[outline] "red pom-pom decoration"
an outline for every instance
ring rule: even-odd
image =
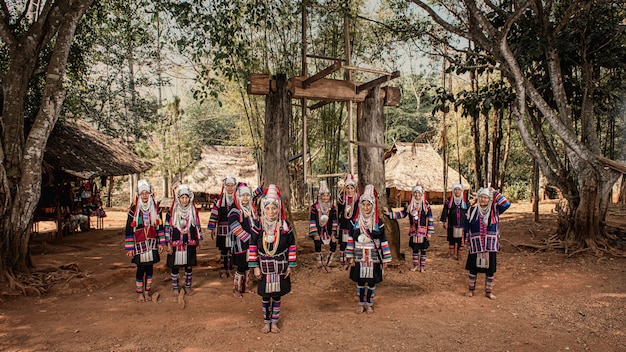
[[[134,221],[132,221],[130,225],[132,227],[136,227],[137,225],[138,224]]]

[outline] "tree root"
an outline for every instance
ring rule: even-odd
[[[68,263],[70,264],[60,265],[58,268],[46,269],[29,273],[13,275],[13,274],[5,271],[5,276],[11,290],[18,291],[23,295],[35,294],[39,296],[49,291],[52,286],[59,283],[69,284],[69,282],[75,278],[80,278],[86,276],[87,273],[81,270],[76,263]]]
[[[604,240],[597,240],[592,242],[578,243],[567,242],[560,239],[558,234],[555,233],[537,243],[514,243],[506,239],[501,239],[502,242],[508,243],[519,251],[522,252],[530,249],[534,251],[533,253],[552,250],[564,250],[567,258],[570,258],[581,253],[592,252],[595,256],[600,257],[605,254],[616,257],[626,257],[626,252],[617,247],[612,244],[610,239]]]

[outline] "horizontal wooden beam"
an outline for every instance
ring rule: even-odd
[[[321,101],[308,108],[317,108],[321,107],[321,102],[328,102],[339,101],[344,102],[351,101],[359,103],[364,101],[367,95],[367,91],[356,92],[357,85],[362,86],[364,83],[358,82],[323,78],[314,82],[307,88],[302,88],[302,83],[307,77],[301,76],[291,77],[286,87],[291,91],[293,99],[304,99]],[[257,95],[269,95],[270,89],[275,90],[276,86],[275,80],[271,80],[269,74],[250,74],[247,89],[248,94]],[[386,86],[381,89],[381,99],[384,99],[384,106],[398,106],[400,103],[401,93],[399,87]]]
[[[306,79],[302,82],[302,88],[307,88],[313,83],[333,73],[340,69],[342,65],[342,61],[335,61],[334,63],[321,71],[310,77]]]
[[[377,74],[390,76],[394,74],[396,71],[391,73],[389,72],[378,70],[366,68],[362,68],[353,66],[343,65],[343,69],[347,70],[351,70],[365,72]]]
[[[357,85],[356,92],[357,94],[363,91],[369,90],[371,88],[387,82],[400,76],[400,75],[399,71],[394,71],[390,76],[386,75],[380,77],[368,82],[362,84],[358,86]]]
[[[345,177],[346,173],[335,173],[331,174],[325,174],[311,175],[307,178],[321,178],[340,177]]]
[[[356,94],[356,86],[354,82],[350,81],[325,78],[320,79],[314,82],[308,88],[303,88],[302,82],[308,77],[301,76],[291,77],[286,87],[291,91],[293,99],[300,99],[305,98],[311,100],[334,101],[353,101],[360,102],[364,100],[368,92],[364,92],[359,95]]]

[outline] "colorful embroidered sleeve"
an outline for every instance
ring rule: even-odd
[[[259,266],[258,261],[258,248],[256,244],[251,244],[248,251],[248,266],[251,268],[255,268]]]
[[[288,253],[288,263],[289,267],[297,267],[296,246],[297,245],[293,244],[289,246]]]
[[[309,237],[313,237],[317,235],[318,235],[318,229],[317,225],[318,221],[317,214],[317,209],[315,205],[315,203],[310,209],[309,233]]]
[[[212,208],[207,228],[210,230],[216,228],[216,226],[218,219],[219,211],[217,206],[215,203]]]
[[[392,261],[392,257],[389,245],[390,244],[386,241],[382,242],[381,243],[382,257],[383,255],[382,261],[383,263],[387,263]]]
[[[197,238],[198,242],[202,241],[203,239],[201,228],[201,221],[199,217],[199,212],[198,214],[197,207],[196,209],[194,204],[194,208],[196,213],[196,221],[195,225],[197,233]]]
[[[253,198],[255,198],[255,199],[264,195],[263,190],[259,187],[258,187],[254,190],[253,194]]]
[[[126,223],[125,244],[125,250],[127,251],[131,251],[135,249],[134,233],[134,229],[131,225],[132,220],[133,221],[134,216],[134,212],[131,210],[128,214],[127,225]]]
[[[241,240],[243,242],[247,242],[251,238],[251,234],[246,231],[243,227],[240,222],[240,210],[234,207],[229,213],[228,218],[229,226],[231,233]]]
[[[429,208],[427,215],[427,231],[429,236],[430,236],[434,235],[435,231],[434,222],[432,212],[433,211]]]
[[[494,201],[496,205],[498,212],[498,213],[502,214],[503,213],[509,208],[511,204],[509,200],[500,193],[496,191],[494,194]]]
[[[166,241],[167,243],[171,242],[171,235],[172,231],[171,220],[171,216],[170,212],[167,212],[166,214],[164,226],[164,229]]]
[[[338,233],[339,225],[337,216],[337,212],[335,208],[333,208],[331,212],[332,224],[332,232],[335,237],[337,237]]]
[[[346,259],[354,258],[354,246],[355,248],[354,240],[352,236],[349,236],[348,239],[345,251],[344,252]]]
[[[406,217],[408,213],[406,207],[404,207],[404,209],[398,212],[395,212],[391,210],[389,211],[388,218],[393,220],[394,219],[400,219]]]
[[[160,214],[159,216],[158,214],[159,218],[157,221],[158,225],[156,227],[157,236],[159,240],[159,245],[166,245],[167,243],[166,235],[165,232],[162,220],[161,219]]]

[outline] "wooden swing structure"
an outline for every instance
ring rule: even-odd
[[[345,58],[337,58],[308,54],[307,49],[307,16],[309,7],[332,9],[332,7],[314,4],[309,4],[307,0],[302,1],[302,30],[301,75],[289,78],[286,84],[292,99],[300,99],[302,111],[303,149],[303,161],[304,185],[308,184],[307,179],[340,176],[344,174],[320,175],[308,175],[306,158],[308,154],[307,137],[307,116],[308,110],[314,110],[333,102],[346,102],[348,122],[350,173],[355,174],[353,145],[359,143],[354,141],[353,103],[357,103],[357,115],[361,109],[361,104],[366,98],[370,89],[383,85],[400,76],[399,71],[389,72],[374,69],[351,66],[351,50],[350,43],[349,18],[344,17],[344,30]],[[276,80],[268,74],[251,73],[249,77],[246,93],[254,95],[267,95],[272,91],[276,91]],[[381,87],[380,96],[384,106],[399,106],[401,95],[399,87],[387,86]],[[329,66],[310,76],[308,69],[308,59],[325,60],[331,62]],[[364,72],[378,76],[366,82],[352,81],[352,71]],[[345,79],[332,79],[327,77],[343,69]],[[308,101],[315,101],[310,106]]]

